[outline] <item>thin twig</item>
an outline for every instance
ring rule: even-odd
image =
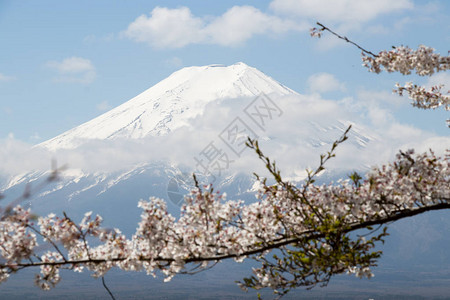
[[[49,242],[54,248],[62,257],[64,261],[68,261],[67,260],[65,256],[61,250],[59,248],[55,242],[49,237],[41,233],[41,231],[37,229],[30,225],[27,225],[28,229],[29,228],[44,239],[45,240]]]
[[[321,27],[320,30],[325,31],[325,30],[329,32],[339,38],[355,46],[363,52],[370,55],[374,57],[378,57],[378,55],[372,52],[361,47],[361,46],[354,42],[348,39],[347,37],[339,35],[339,34],[333,31],[319,22],[315,23]]]
[[[115,300],[115,298],[111,291],[110,290],[107,286],[105,282],[104,276],[102,276],[102,283],[104,287],[107,291],[112,299]]]

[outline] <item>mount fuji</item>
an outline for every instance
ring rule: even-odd
[[[80,145],[83,139],[116,139],[120,138],[139,139],[150,135],[157,136],[165,135],[189,123],[189,119],[194,118],[202,113],[208,103],[221,99],[231,99],[241,97],[254,97],[262,93],[275,97],[297,93],[279,83],[262,72],[243,63],[239,62],[230,66],[216,65],[183,68],[137,96],[117,107],[92,120],[70,130],[40,145],[52,150],[63,148],[74,148]]]

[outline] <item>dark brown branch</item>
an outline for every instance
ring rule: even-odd
[[[67,261],[66,257],[53,240],[47,236],[43,235],[39,230],[30,225],[27,225],[28,229],[29,227],[30,229],[50,243],[54,248],[62,257],[64,261]]]
[[[189,258],[184,260],[185,263],[195,263],[209,261],[215,261],[259,254],[263,252],[292,244],[304,243],[308,241],[327,237],[327,233],[310,231],[305,231],[301,237],[296,237],[275,241],[262,247],[247,251],[240,254],[229,254],[206,257],[197,257]],[[370,226],[390,223],[402,219],[414,216],[430,211],[450,209],[450,203],[440,203],[430,206],[404,210],[395,212],[389,216],[384,218],[380,218],[363,222],[357,222],[350,224],[340,232],[343,234],[366,228]],[[127,258],[121,257],[108,260],[104,259],[88,259],[68,261],[52,262],[36,262],[32,264],[28,263],[23,263],[15,264],[14,267],[25,268],[46,265],[51,266],[74,265],[90,263],[99,264],[110,262],[118,262],[126,260]],[[139,261],[158,261],[170,263],[176,260],[169,258],[158,257],[156,258],[140,258]],[[0,265],[0,267],[11,267],[11,265]]]
[[[347,37],[339,35],[339,34],[333,31],[319,22],[315,23],[321,27],[320,30],[323,31],[327,31],[339,38],[355,46],[363,52],[370,55],[374,57],[378,57],[378,55],[370,51],[365,49],[356,43],[348,39]]]
[[[104,279],[104,276],[102,276],[102,283],[104,287],[107,291],[112,299],[115,300],[115,297],[114,296],[107,286]]]
[[[87,246],[86,236],[87,232],[85,232],[83,233],[82,229],[74,222],[69,218],[65,212],[63,212],[64,217],[68,220],[71,225],[75,227],[80,234],[80,236],[82,239],[86,253],[89,259],[91,259],[91,258],[88,245]]]

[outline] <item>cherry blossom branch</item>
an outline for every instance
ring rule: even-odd
[[[269,250],[282,248],[291,244],[304,243],[308,241],[327,237],[327,233],[315,233],[312,231],[306,231],[298,237],[279,240],[268,245],[239,253],[230,254],[205,257],[195,257],[183,259],[184,263],[197,263],[213,261],[214,262],[229,259],[239,258],[243,256],[250,256],[260,254]],[[401,210],[388,217],[376,219],[359,223],[355,222],[347,226],[347,228],[343,229],[341,233],[350,233],[354,231],[367,228],[373,226],[386,224],[432,211],[450,209],[450,198],[442,199],[447,202],[440,203],[430,206]],[[44,266],[67,266],[72,267],[76,265],[89,264],[104,264],[110,262],[122,262],[130,259],[127,257],[115,257],[108,259],[95,259],[91,258],[76,260],[66,260],[49,262],[43,261],[28,263],[18,263],[14,265],[0,263],[0,268],[12,267],[13,266],[21,269],[26,268]],[[139,257],[138,261],[145,262],[157,261],[171,263],[177,260],[173,258],[157,257]]]
[[[365,49],[361,46],[345,37],[338,34],[317,21],[318,28],[311,28],[311,36],[320,38],[323,31],[327,31],[339,38],[355,46],[362,51],[362,56],[363,66],[369,69],[370,72],[378,73],[382,72],[382,68],[389,73],[394,72],[398,72],[404,75],[410,75],[413,70],[420,76],[430,76],[437,72],[446,71],[450,69],[450,56],[442,56],[434,52],[433,48],[427,47],[421,44],[416,51],[406,46],[393,47],[391,51],[382,51],[377,54]],[[397,83],[393,92],[402,96],[404,92],[408,93],[410,99],[413,100],[412,105],[424,109],[434,109],[442,105],[445,110],[450,110],[450,96],[448,90],[446,95],[441,92],[443,85],[434,86],[428,89],[427,88],[408,82],[403,87]],[[450,128],[450,120],[447,120],[448,125]]]
[[[450,110],[450,96],[445,95],[440,92],[444,86],[442,85],[434,86],[429,89],[416,85],[411,82],[407,82],[404,86],[400,86],[397,82],[396,87],[393,92],[402,96],[405,91],[417,102],[413,102],[412,105],[423,109],[434,109],[440,106],[443,106],[445,110]]]
[[[321,27],[318,28],[314,27],[315,28],[311,28],[310,33],[312,37],[316,37],[320,38],[322,34],[323,31],[327,31],[339,38],[355,46],[363,52],[374,57],[378,57],[379,56],[370,51],[365,49],[356,43],[352,41],[345,36],[340,35],[324,25],[319,22],[316,22],[317,25]]]

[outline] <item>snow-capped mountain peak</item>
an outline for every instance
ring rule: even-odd
[[[189,119],[201,114],[208,103],[221,99],[243,97],[253,97],[262,93],[280,96],[296,93],[255,68],[249,66],[244,63],[240,62],[229,66],[215,65],[187,67],[175,72],[165,79],[130,100],[92,120],[70,130],[39,145],[52,150],[64,148],[75,148],[85,139],[141,138],[150,135],[163,135],[188,123]]]

